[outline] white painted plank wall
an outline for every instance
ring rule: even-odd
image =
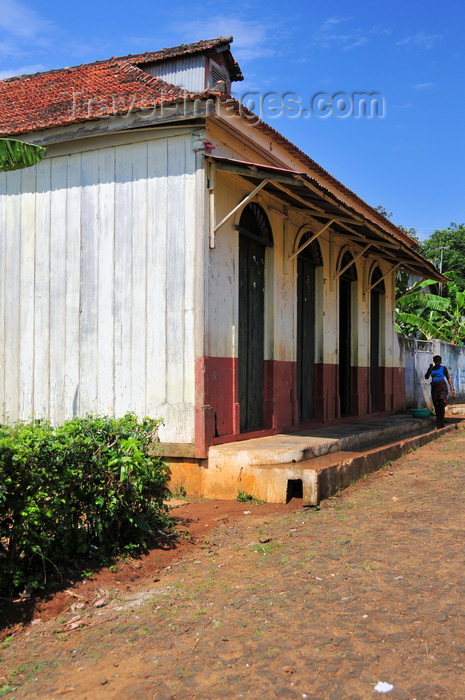
[[[52,160],[51,179],[50,253],[51,266],[50,277],[50,415],[56,423],[61,423],[65,417],[64,394],[65,354],[66,296],[66,241],[65,226],[67,210],[67,159],[62,158]],[[26,405],[20,418],[25,419],[28,413]],[[29,347],[28,353],[33,354],[33,347]],[[36,381],[42,381],[39,374]],[[41,284],[42,280],[37,280],[37,285]],[[41,245],[39,239],[36,245]],[[24,379],[20,376],[21,384]]]
[[[66,281],[65,326],[65,356],[64,379],[64,405],[71,408],[72,415],[77,415],[79,408],[80,342],[80,296],[81,274],[80,262],[81,248],[81,218],[80,214],[81,192],[80,186],[81,174],[81,154],[76,154],[68,158],[68,164],[66,228]]]
[[[34,344],[32,350],[34,361],[34,388],[32,400],[32,409],[38,417],[49,418],[50,410],[50,284],[46,282],[50,280],[51,265],[50,252],[51,191],[51,177],[52,161],[47,159],[41,162],[36,168],[35,233],[36,237],[35,256],[34,319]],[[6,288],[5,295],[9,294]]]
[[[21,302],[19,308],[19,320],[20,326],[19,330],[21,341],[19,347],[19,371],[21,379],[19,386],[19,416],[24,417],[28,411],[28,407],[33,390],[34,377],[33,372],[33,356],[29,349],[33,347],[34,331],[34,286],[30,284],[30,279],[34,280],[35,266],[35,240],[34,231],[35,209],[35,182],[36,174],[34,170],[30,169],[24,172],[22,178],[21,215],[21,228],[20,235],[21,239],[20,262],[20,285],[19,292]]]
[[[115,221],[114,213],[115,191],[115,156],[111,149],[98,150],[99,182],[99,200],[98,209],[99,213],[97,245],[98,249],[97,312],[97,413],[107,415],[114,410],[114,347],[113,336],[115,287],[114,286],[114,243]],[[134,411],[139,414],[138,406],[134,406]]]
[[[115,411],[116,415],[124,414],[126,408],[132,401],[131,370],[132,305],[132,237],[131,233],[132,221],[132,172],[133,168],[131,146],[124,146],[117,149],[115,155],[115,219],[118,223],[115,227],[115,277],[114,322],[115,382]]]
[[[146,402],[145,387],[146,371],[147,293],[146,285],[147,225],[147,146],[143,143],[134,147],[133,169],[132,210],[132,297],[131,374],[132,396],[131,402],[135,412],[139,415],[144,415]],[[180,307],[184,304],[180,295],[177,300]],[[175,402],[177,397],[172,397]]]
[[[79,393],[79,413],[97,412],[98,334],[98,244],[97,238],[99,225],[98,197],[99,191],[98,151],[82,154],[81,181],[81,199],[80,216],[81,220],[80,291],[80,370]],[[52,414],[52,421],[56,417]]]
[[[169,226],[167,219],[168,203],[168,180],[166,176],[168,169],[168,140],[148,144],[147,228],[152,233],[147,240],[147,285],[148,295],[147,312],[149,320],[147,327],[147,413],[151,415],[157,411],[156,396],[162,405],[167,403],[167,328],[166,313],[160,314],[156,304],[158,299],[164,299],[167,286],[167,241]]]
[[[127,411],[164,418],[166,426],[159,431],[162,440],[173,442],[193,442],[195,393],[194,320],[195,159],[189,134],[134,144],[91,150],[73,155],[48,158],[32,169],[0,174],[0,357],[0,402],[4,420],[48,418],[54,423],[89,412],[122,416]]]
[[[20,269],[21,247],[21,176],[20,171],[14,171],[8,177],[7,185],[6,214],[6,224],[5,237],[6,241],[5,256],[5,314],[4,318],[5,328],[5,346],[4,369],[6,418],[14,418],[19,417],[19,403],[20,313]]]

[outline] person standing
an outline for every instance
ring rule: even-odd
[[[436,425],[438,429],[444,427],[445,407],[448,400],[448,385],[449,383],[451,396],[455,396],[455,390],[450,377],[447,367],[443,365],[441,356],[437,355],[433,357],[433,364],[430,364],[429,368],[425,375],[425,380],[431,378],[431,396],[435,411],[436,417]]]

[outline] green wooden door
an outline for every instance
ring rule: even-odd
[[[239,318],[238,341],[238,359],[240,419],[240,432],[247,432],[264,427],[264,385],[265,379],[264,356],[265,318],[265,256],[266,246],[272,246],[272,233],[267,217],[263,209],[257,203],[251,203],[244,208],[239,225]]]

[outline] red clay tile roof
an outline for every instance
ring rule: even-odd
[[[183,94],[182,90],[146,73],[127,62],[118,63],[108,62],[81,66],[77,69],[68,69],[0,81],[0,135],[14,135],[101,118],[106,116],[126,114],[130,111],[151,107],[163,96],[166,101],[178,98]]]
[[[143,109],[149,109],[162,102],[166,104],[190,96],[183,90],[143,71],[138,66],[180,56],[224,50],[226,61],[229,53],[229,60],[237,69],[235,74],[242,76],[229,51],[230,36],[203,41],[150,53],[138,54],[62,69],[11,78],[0,81],[0,136],[11,136],[96,119],[125,114]]]

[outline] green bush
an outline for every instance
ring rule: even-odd
[[[30,591],[46,588],[75,572],[83,560],[90,557],[101,561],[124,551],[145,547],[160,534],[160,529],[169,525],[168,510],[163,502],[167,495],[168,467],[153,451],[159,421],[146,418],[140,422],[132,413],[118,419],[93,416],[73,419],[56,428],[43,421],[0,427],[0,595],[10,596],[25,588]]]

